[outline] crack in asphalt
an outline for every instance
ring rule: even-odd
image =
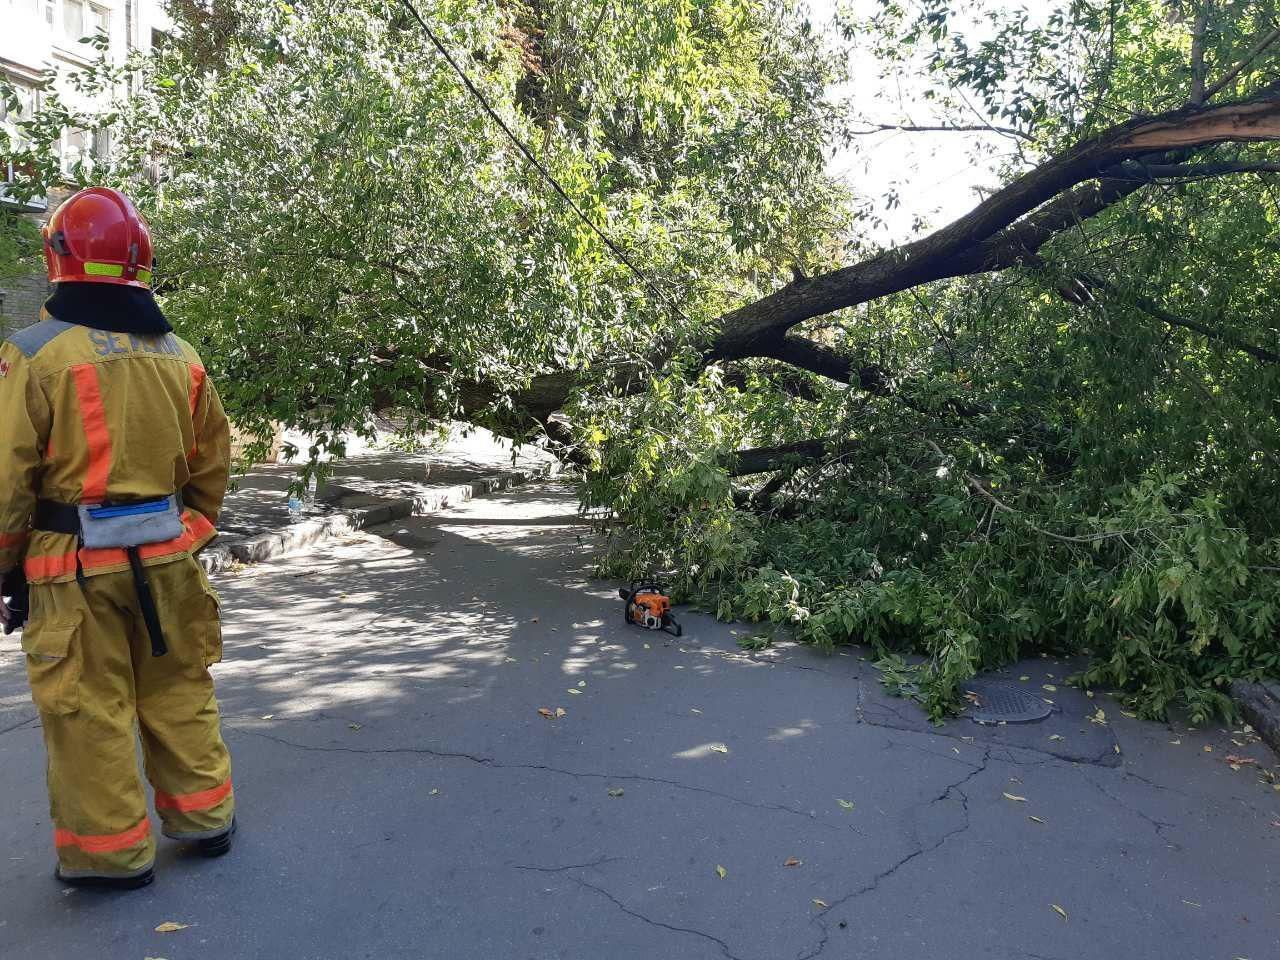
[[[605,889],[575,876],[570,875],[569,879],[583,887],[593,891],[607,899],[624,913],[647,924],[673,932],[692,935],[714,943],[728,960],[745,960],[733,953],[725,941],[713,935],[697,929],[677,926],[653,919],[631,908]]]
[[[609,863],[621,861],[626,858],[616,857],[606,857],[602,856],[592,861],[581,864],[573,864],[557,867],[548,867],[510,863],[511,867],[519,870],[546,873],[561,873],[573,870],[594,868]]]
[[[816,946],[809,952],[797,955],[797,960],[815,960],[826,948],[830,939],[830,930],[826,918],[833,910],[877,889],[881,883],[892,876],[912,862],[937,850],[949,840],[968,830],[971,825],[968,806],[969,798],[962,788],[972,780],[986,771],[991,760],[991,750],[988,746],[984,751],[982,762],[962,778],[946,786],[941,793],[929,800],[925,805],[929,806],[950,799],[953,792],[959,796],[964,817],[962,825],[945,833],[933,843],[927,846],[920,844],[911,852],[886,869],[878,873],[867,883],[826,906],[814,920],[822,928],[822,934]]]
[[[1172,794],[1198,805],[1213,804],[1220,804],[1220,799],[1209,795],[1189,792],[1172,786],[1161,784],[1137,773],[1127,769],[1122,772],[1123,778],[1137,781],[1157,791]],[[1246,799],[1239,796],[1231,796],[1230,799],[1241,806],[1250,815],[1262,818],[1274,819],[1275,811],[1255,806]]]
[[[935,736],[972,741],[955,731],[940,726],[930,732],[918,729],[918,718],[909,718],[884,702],[872,704],[870,711],[867,704],[860,700],[856,711],[861,723],[886,729],[929,736]],[[1058,761],[1069,764],[1077,764],[1107,768],[1113,768],[1121,764],[1120,756],[1115,753],[1114,744],[1102,749],[1096,755],[1072,756],[1061,754],[1048,749],[1029,745],[1002,743],[998,741],[986,740],[983,746],[1001,747],[1007,750],[1015,749],[1045,757],[1049,761],[1021,761],[1010,758],[1008,762],[1018,765],[1031,766],[1046,762]],[[902,726],[895,725],[882,716],[875,716],[877,710],[898,721]],[[1112,739],[1115,744],[1113,732]]]
[[[1099,792],[1116,804],[1151,825],[1159,838],[1164,839],[1164,830],[1177,826],[1175,823],[1160,820],[1151,816],[1110,791],[1104,785],[1086,776],[1082,778],[1091,785]]]
[[[6,728],[0,729],[0,735],[2,735],[22,729],[38,721],[40,717],[36,714]]]
[[[328,747],[304,744],[268,734],[239,727],[227,725],[228,730],[310,752],[345,753],[361,755],[416,755],[453,760],[463,760],[479,765],[501,770],[527,770],[550,773],[581,779],[596,779],[614,782],[646,782],[710,796],[754,809],[786,813],[833,830],[847,830],[859,834],[863,832],[853,826],[833,824],[807,811],[781,804],[761,803],[707,788],[685,784],[672,779],[634,774],[609,774],[577,771],[541,764],[511,763],[463,752],[442,751],[424,747],[420,748],[396,747],[382,748]]]

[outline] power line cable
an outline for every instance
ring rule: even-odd
[[[603,242],[618,260],[624,265],[667,306],[683,319],[688,319],[676,304],[669,300],[663,292],[583,210],[495,110],[485,95],[475,85],[465,70],[454,57],[421,15],[411,0],[401,0],[402,4],[419,24],[432,44],[458,75],[465,87],[526,159],[552,187],[574,212]]]

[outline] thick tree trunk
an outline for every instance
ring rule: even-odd
[[[893,391],[891,377],[877,367],[856,367],[852,360],[821,344],[787,334],[799,323],[939,280],[1040,263],[1037,252],[1054,237],[1109,208],[1162,176],[1216,176],[1238,172],[1240,164],[1185,166],[1195,150],[1226,142],[1254,142],[1280,139],[1280,89],[1271,89],[1257,99],[1213,106],[1195,104],[1157,116],[1132,119],[1083,142],[1027,172],[952,223],[919,240],[882,253],[866,261],[811,278],[801,278],[770,295],[723,315],[702,351],[706,363],[765,356],[880,395]],[[514,398],[513,424],[546,423],[580,383],[577,374],[565,371],[539,375]],[[479,385],[462,399],[464,412],[489,408],[497,395]]]

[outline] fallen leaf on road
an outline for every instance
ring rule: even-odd
[[[1066,739],[1063,735],[1054,734],[1048,738],[1052,741],[1062,741]]]
[[[1181,745],[1182,741],[1179,739],[1175,739],[1168,742],[1172,745]]]
[[[1255,765],[1259,762],[1255,758],[1231,754],[1225,757],[1225,763],[1239,766],[1244,765]]]
[[[574,688],[569,688],[566,692],[572,695],[581,695],[582,691]]]
[[[557,718],[561,718],[567,715],[567,711],[562,707],[558,707],[555,709],[554,716]]]
[[[1002,796],[1011,801],[1024,803],[1028,801],[1024,797],[1004,792]]]
[[[837,801],[840,807],[847,810],[851,810],[855,809],[855,804],[847,799],[838,799]]]
[[[168,921],[164,921],[155,928],[155,932],[162,933],[170,933],[186,929],[191,925]]]
[[[434,788],[429,792],[429,796],[439,796],[440,792],[439,788]]]
[[[543,707],[544,708],[538,708],[537,712],[540,715],[547,718],[554,718],[554,713],[551,709]]]
[[[1202,905],[1199,903],[1195,902],[1185,899],[1182,900],[1183,903],[1193,907],[1200,908]]]
[[[717,876],[721,879],[725,879],[727,876],[727,872],[726,868],[721,865],[717,865],[715,869]]]
[[[607,791],[608,796],[615,798],[622,797],[625,791],[621,788],[612,788]]]
[[[274,714],[268,714],[263,716],[259,719],[264,720],[270,720],[274,718]]]
[[[1213,750],[1212,746],[1208,745],[1207,745],[1203,747],[1203,751],[1207,753],[1213,752]]]
[[[782,864],[786,867],[797,867],[801,866],[803,861],[794,857],[790,857]]]
[[[533,617],[530,622],[535,623],[539,622],[539,618],[537,617]]]
[[[1029,675],[1023,675],[1019,677],[1020,681],[1028,681],[1031,679]]]
[[[1045,691],[1053,693],[1057,691],[1057,687],[1052,684],[1043,684],[1042,687]]]
[[[584,680],[580,680],[577,685],[579,687],[586,687],[588,683]]]
[[[1056,904],[1051,904],[1052,909],[1065,921],[1068,919],[1068,913],[1064,908]]]
[[[726,754],[730,751],[727,746],[723,744],[712,744],[709,749],[713,752]]]
[[[1106,725],[1106,714],[1100,707],[1095,713],[1089,716],[1090,721],[1100,725]]]
[[[1045,820],[1037,816],[1030,816],[1027,818],[1031,821],[1042,825],[1046,823]]]
[[[697,708],[691,708],[690,712],[697,715],[701,715],[703,711]]]
[[[822,909],[827,909],[829,905],[824,901],[817,898],[813,898],[812,902],[817,908]]]
[[[1113,744],[1113,749],[1116,754],[1120,754],[1121,753],[1121,749],[1119,745],[1117,744]]]
[[[362,724],[353,722],[348,724],[348,729],[355,731],[362,729]]]

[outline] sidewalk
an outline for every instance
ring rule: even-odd
[[[348,445],[351,455],[336,466],[334,474],[321,486],[314,504],[308,504],[298,517],[289,511],[289,485],[297,478],[299,461],[260,465],[244,476],[233,478],[234,490],[228,494],[218,525],[220,537],[201,554],[201,561],[211,574],[238,563],[261,562],[329,538],[345,535],[364,527],[406,517],[429,514],[480,495],[559,473],[559,463],[548,453],[530,445],[513,452],[511,443],[483,429],[455,426],[445,441],[424,442],[422,451],[399,450],[388,433],[372,444],[357,440]]]

